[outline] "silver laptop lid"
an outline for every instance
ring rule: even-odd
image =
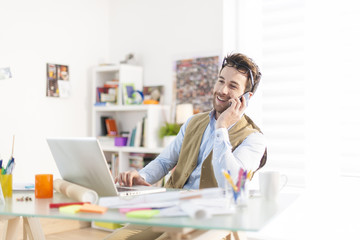
[[[96,138],[48,138],[47,141],[54,159],[61,175],[64,180],[89,188],[97,192],[99,196],[115,196],[118,194],[104,155],[99,143]]]

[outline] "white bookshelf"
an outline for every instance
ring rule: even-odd
[[[164,123],[168,119],[170,111],[170,107],[163,105],[138,105],[136,106],[111,106],[105,107],[93,106],[93,116],[92,131],[92,135],[97,137],[101,135],[101,116],[108,116],[113,118],[116,120],[118,131],[127,131],[131,133],[131,130],[136,126],[137,122],[142,120],[146,116],[147,120],[145,128],[145,136],[146,136],[144,145],[149,149],[157,148],[162,146],[161,140],[158,136],[159,129]],[[110,145],[114,143],[110,143],[108,139],[106,145]],[[101,141],[101,137],[99,140]]]
[[[138,66],[124,65],[118,65],[116,66],[103,66],[94,68],[93,73],[93,93],[92,100],[94,104],[92,108],[92,119],[91,130],[93,136],[98,138],[108,162],[111,162],[112,154],[117,152],[119,156],[117,167],[118,172],[129,170],[129,160],[128,158],[130,153],[144,153],[159,154],[163,149],[161,140],[158,136],[159,129],[165,122],[169,120],[170,114],[170,106],[164,105],[123,105],[121,101],[117,101],[117,103],[104,106],[96,106],[96,88],[103,86],[104,83],[113,79],[119,79],[118,100],[121,100],[121,84],[132,82],[137,90],[142,89],[142,68]],[[114,138],[102,137],[101,124],[101,116],[111,117],[115,119],[117,124],[118,132],[125,131],[130,133],[137,123],[145,117],[147,118],[145,129],[144,147],[128,147],[130,146],[119,147],[114,145]]]
[[[139,66],[124,64],[108,66],[101,66],[93,68],[93,87],[92,85],[93,93],[93,102],[96,103],[96,88],[103,86],[105,82],[114,80],[115,79],[119,81],[119,86],[118,90],[117,95],[118,100],[116,105],[122,105],[122,84],[126,83],[130,83],[134,84],[135,90],[139,90],[142,91],[143,87],[143,67]]]

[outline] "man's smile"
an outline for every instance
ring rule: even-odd
[[[217,96],[217,100],[219,100],[221,102],[227,102],[229,99],[228,98],[220,97],[218,94]]]

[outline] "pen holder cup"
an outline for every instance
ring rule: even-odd
[[[226,186],[226,194],[230,199],[230,205],[234,207],[240,207],[247,206],[249,198],[249,194],[248,183],[245,183],[243,187],[241,187],[239,191],[235,192],[231,185],[230,184],[226,184],[229,186]]]
[[[5,198],[11,198],[12,196],[12,174],[0,174],[0,179],[2,191]]]
[[[53,196],[53,175],[51,174],[38,174],[36,175],[35,176],[35,198],[52,198]]]

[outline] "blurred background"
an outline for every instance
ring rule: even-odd
[[[164,104],[173,104],[174,62],[180,59],[213,56],[221,57],[232,52],[241,52],[254,59],[260,67],[263,76],[258,90],[251,101],[247,113],[260,127],[266,136],[268,145],[268,162],[264,170],[277,170],[287,175],[289,180],[287,187],[306,196],[261,232],[251,235],[255,239],[335,239],[343,235],[347,239],[359,239],[357,215],[359,209],[355,203],[359,199],[360,171],[360,154],[357,148],[360,144],[360,101],[358,72],[360,45],[360,7],[356,1],[291,0],[120,0],[52,0],[0,0],[0,68],[10,67],[13,78],[0,80],[0,153],[3,160],[10,157],[12,146],[12,136],[16,135],[14,155],[17,164],[13,176],[20,182],[32,181],[35,173],[54,172],[55,177],[59,175],[45,140],[46,137],[91,136],[91,69],[101,63],[119,63],[129,52],[135,55],[135,63],[144,67],[144,85],[164,85]],[[69,66],[71,97],[63,99],[46,97],[46,63],[57,63]]]

